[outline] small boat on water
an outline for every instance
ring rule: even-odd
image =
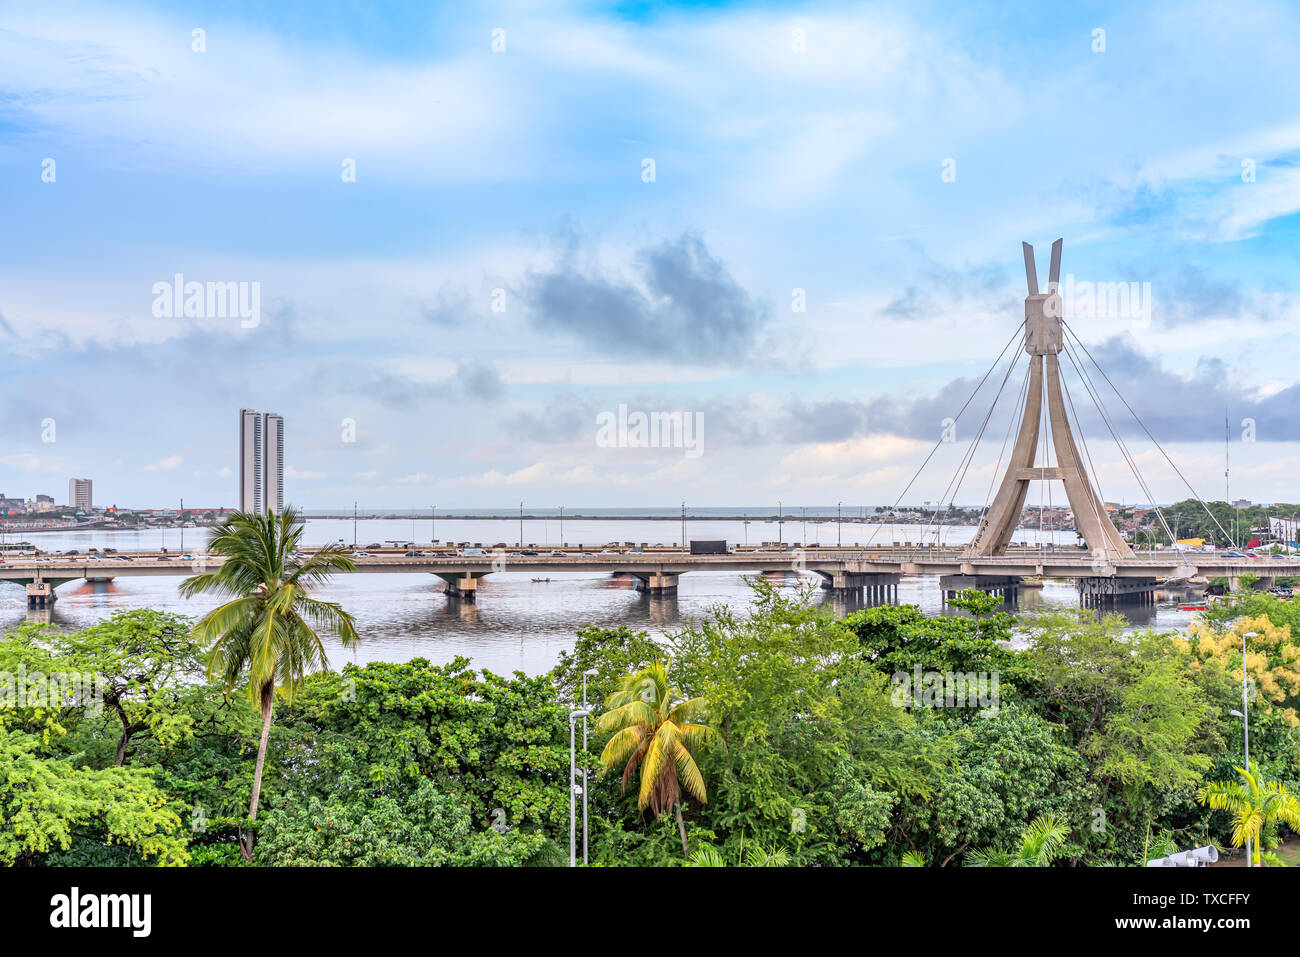
[[[548,578],[531,578],[532,582],[537,583],[548,583],[552,580]]]
[[[1186,603],[1181,603],[1176,607],[1181,611],[1203,611],[1208,609],[1208,604],[1204,602],[1190,602]]]

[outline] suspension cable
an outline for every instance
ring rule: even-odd
[[[1063,321],[1064,325],[1110,387],[1125,406],[1146,435],[1152,442],[1222,533],[1227,541],[1237,548],[1235,539],[1225,530],[1216,517],[1147,427],[1140,417],[1119,391],[1071,327]]]
[[[1026,322],[1022,320],[989,368],[961,407],[953,421],[955,425],[994,370],[1000,363],[1007,350],[1021,333]],[[910,489],[944,441],[942,434],[940,439],[932,448],[891,507],[891,512],[895,509]],[[876,523],[866,543],[864,543],[864,548],[871,544],[882,523]]]
[[[1076,355],[1071,355],[1071,361],[1079,372],[1090,395],[1102,416],[1104,421],[1124,456],[1125,460],[1143,492],[1156,510],[1162,526],[1169,538],[1172,548],[1181,558],[1185,558],[1183,551],[1157,503],[1153,492],[1142,475],[1134,456],[1121,435],[1119,427],[1106,408],[1099,391],[1081,358],[1075,363]],[[1076,345],[1070,349],[1072,353],[1078,348],[1085,348],[1071,329]],[[1104,377],[1103,372],[1094,360],[1093,364]]]

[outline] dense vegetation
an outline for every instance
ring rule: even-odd
[[[0,671],[9,676],[8,706],[0,710],[0,861],[7,864],[174,864],[243,866],[240,833],[255,865],[537,865],[567,862],[569,712],[581,698],[584,672],[595,710],[588,752],[592,863],[603,865],[760,864],[823,865],[1140,864],[1152,847],[1229,846],[1251,789],[1243,783],[1241,725],[1227,712],[1241,706],[1241,636],[1249,631],[1247,662],[1259,692],[1251,707],[1251,765],[1259,786],[1300,795],[1300,611],[1265,593],[1245,599],[1235,616],[1209,614],[1188,636],[1125,632],[1119,618],[1052,614],[1018,623],[969,592],[962,615],[927,618],[914,607],[878,607],[839,619],[799,597],[756,581],[756,606],[744,615],[720,608],[661,643],[627,629],[584,628],[550,675],[476,673],[469,661],[380,663],[294,678],[265,725],[261,685],[248,692],[249,668],[212,674],[192,621],[152,611],[129,611],[72,635],[24,624],[0,640]],[[43,676],[72,672],[102,676],[102,708],[39,699]],[[990,678],[967,698],[930,676],[982,673]],[[1289,824],[1280,810],[1261,826],[1264,863]],[[263,728],[267,734],[259,816],[250,824],[249,809]]]

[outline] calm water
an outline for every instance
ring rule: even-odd
[[[364,642],[353,652],[331,643],[332,663],[408,660],[420,656],[439,663],[464,654],[478,667],[504,674],[518,669],[532,675],[551,669],[560,651],[571,649],[576,630],[587,625],[624,625],[661,635],[705,614],[716,603],[746,608],[752,595],[740,573],[696,573],[681,576],[677,597],[650,597],[632,589],[632,579],[600,573],[549,573],[550,583],[533,582],[529,573],[501,572],[481,581],[477,605],[453,602],[442,595],[442,581],[429,574],[339,575],[321,596],[339,602],[356,616]],[[216,599],[181,600],[176,591],[181,578],[122,577],[110,583],[70,582],[60,587],[53,612],[27,611],[22,587],[0,581],[0,627],[43,617],[64,628],[82,627],[121,609],[147,607],[198,616],[217,604]],[[595,548],[618,540],[668,545],[681,539],[679,521],[566,521],[563,539]],[[111,546],[121,549],[179,548],[179,529],[132,532],[49,533],[29,537],[44,550]],[[519,538],[518,520],[438,520],[437,534],[443,540],[514,544]],[[391,540],[429,542],[429,521],[375,520],[358,522],[357,539],[362,546]],[[1182,596],[1167,595],[1156,607],[1135,606],[1127,613],[1134,624],[1172,630],[1186,626],[1194,614],[1175,608]],[[1030,614],[1049,607],[1078,607],[1077,593],[1071,584],[1047,582],[1042,590],[1022,590],[1019,611]],[[917,604],[930,614],[944,613],[937,577],[904,579],[898,588],[900,602]],[[744,543],[744,527],[738,522],[690,521],[688,538],[721,538]],[[352,521],[315,520],[309,523],[305,539],[313,544],[340,539],[352,543]],[[524,540],[541,546],[560,543],[557,520],[525,522]],[[878,529],[875,542],[920,540],[919,526]],[[812,599],[843,613],[861,607],[861,602],[818,590]],[[808,542],[835,543],[835,522],[808,522]],[[873,528],[845,522],[842,529],[844,544],[865,543]],[[748,526],[750,543],[777,539],[776,524],[755,522]],[[788,575],[768,578],[791,591],[818,578]],[[185,548],[196,548],[207,535],[203,529],[185,529]],[[970,536],[970,527],[947,530],[943,540],[957,544]],[[785,522],[784,540],[802,540],[800,522]],[[1015,539],[1034,542],[1038,532],[1025,531]],[[1059,541],[1073,543],[1075,533],[1059,533]]]

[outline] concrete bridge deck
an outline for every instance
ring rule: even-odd
[[[1232,583],[1249,573],[1269,584],[1278,577],[1300,575],[1300,558],[1225,558],[1209,553],[1154,552],[1143,557],[1105,562],[1072,549],[1026,549],[1005,556],[969,558],[956,549],[903,549],[819,548],[786,550],[738,549],[722,555],[693,555],[681,549],[591,554],[580,553],[523,555],[517,550],[499,550],[483,555],[442,554],[422,557],[387,554],[354,557],[358,573],[417,573],[437,575],[446,581],[448,594],[473,601],[479,579],[495,572],[587,572],[624,573],[636,577],[644,590],[658,594],[675,592],[680,575],[698,571],[735,572],[812,572],[821,576],[825,587],[845,590],[893,588],[902,576],[939,575],[945,593],[967,586],[996,591],[1012,587],[1025,575],[1078,580],[1081,595],[1125,595],[1151,591],[1158,577],[1225,577]],[[34,558],[10,556],[0,563],[0,579],[26,585],[30,605],[46,605],[55,601],[54,588],[73,579],[108,580],[121,576],[185,577],[220,566],[222,558],[197,554],[190,560],[176,554],[138,553],[129,558],[118,555],[92,560],[68,557]]]

